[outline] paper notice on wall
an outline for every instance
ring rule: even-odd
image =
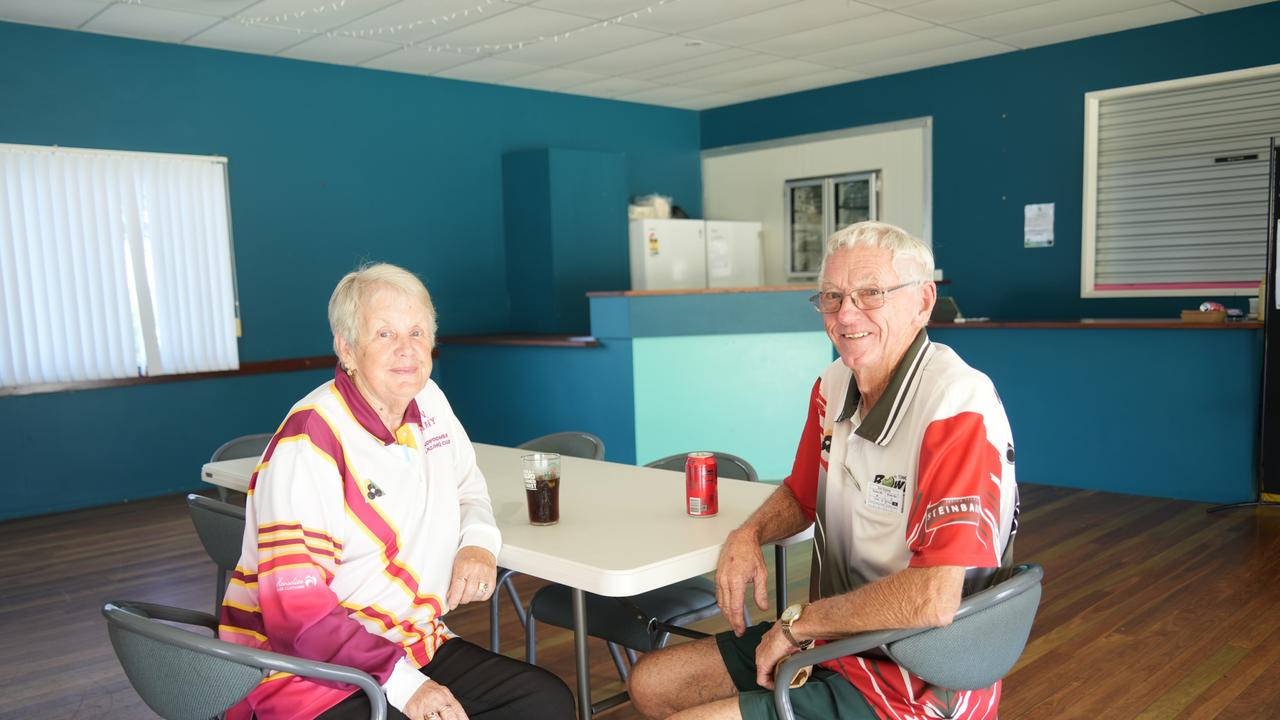
[[[1024,208],[1024,248],[1037,248],[1052,247],[1054,243],[1054,203],[1044,203],[1042,204],[1027,204]]]
[[[708,260],[708,273],[710,278],[725,278],[731,276],[733,272],[732,257],[729,244],[725,239],[714,237],[708,237],[708,246],[707,250]]]

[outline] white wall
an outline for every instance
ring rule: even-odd
[[[756,221],[763,223],[765,285],[787,284],[784,239],[784,183],[788,180],[876,170],[882,174],[881,219],[900,226],[931,244],[930,153],[931,120],[925,119],[848,130],[703,152],[702,165],[703,207],[706,219]]]

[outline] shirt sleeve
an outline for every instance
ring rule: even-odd
[[[998,567],[1000,562],[999,534],[1000,530],[1002,466],[999,452],[991,443],[982,414],[970,411],[932,422],[926,429],[920,449],[918,490],[920,499],[914,503],[908,525],[907,543],[912,551],[911,567],[960,566],[967,567]]]
[[[357,668],[369,673],[388,691],[388,699],[399,709],[425,679],[407,659],[401,646],[371,632],[351,616],[330,587],[343,553],[342,539],[346,520],[342,447],[328,425],[315,411],[303,411],[307,418],[290,417],[278,436],[278,442],[259,476],[251,500],[256,524],[259,601],[266,635],[273,650],[290,655]],[[395,675],[400,692],[393,694],[388,683]],[[338,683],[313,680],[327,686],[342,686]]]
[[[797,449],[791,473],[784,482],[794,495],[806,517],[811,521],[815,519],[819,469],[825,465],[826,444],[830,439],[825,436],[823,425],[825,406],[821,390],[821,377],[813,384],[806,421]]]

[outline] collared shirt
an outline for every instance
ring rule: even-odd
[[[1011,431],[1000,400],[989,378],[965,364],[949,347],[930,342],[922,329],[895,369],[885,393],[864,416],[860,408],[861,395],[850,370],[838,361],[829,366],[814,385],[808,419],[791,475],[786,482],[806,513],[815,519],[815,555],[810,594],[814,599],[842,594],[910,567],[959,566],[969,568],[996,568],[1015,521],[1016,492]],[[825,664],[849,679],[884,717],[982,717],[998,703],[999,684],[984,690],[939,695],[889,661],[849,657]]]
[[[396,432],[388,430],[345,374],[338,370],[334,380],[317,388],[295,405],[271,441],[250,481],[243,552],[222,607],[219,635],[231,642],[363,669],[384,685],[390,703],[400,709],[425,678],[419,671],[451,635],[442,619],[454,558],[460,546],[474,545],[498,554],[500,540],[483,476],[476,466],[473,447],[439,388],[431,381],[409,405]],[[278,674],[268,677],[228,718],[247,716],[250,709],[261,719],[313,717],[351,693],[351,689]]]

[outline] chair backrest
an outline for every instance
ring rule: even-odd
[[[885,651],[895,662],[933,685],[955,690],[987,688],[1008,673],[1022,653],[1030,633],[1041,595],[1042,569],[1038,564],[1018,565],[1009,579],[965,598],[950,625],[929,630],[888,644]]]
[[[210,557],[220,569],[233,573],[239,560],[242,548],[245,525],[245,508],[195,494],[188,494],[187,499],[193,523],[202,544]]]
[[[755,482],[759,480],[758,474],[750,463],[740,457],[727,453],[713,452],[717,462],[717,476],[722,478],[744,480]],[[644,466],[660,469],[683,471],[686,463],[687,453],[677,453],[649,462]]]
[[[270,432],[244,435],[231,439],[215,450],[211,457],[210,462],[248,457],[260,457],[265,450],[274,434]]]
[[[168,624],[179,623],[216,629],[216,621],[208,614],[145,603],[108,602],[102,611],[108,622],[108,633],[117,657],[134,689],[151,709],[166,720],[206,720],[217,716],[241,700],[258,685],[268,670],[279,671],[356,685],[370,697],[372,720],[385,720],[385,698],[376,681],[365,673],[354,669],[291,657],[230,643]]]
[[[558,454],[573,457],[600,460],[604,459],[604,443],[600,438],[590,433],[577,431],[567,431],[554,433],[529,440],[520,444],[517,448]]]

